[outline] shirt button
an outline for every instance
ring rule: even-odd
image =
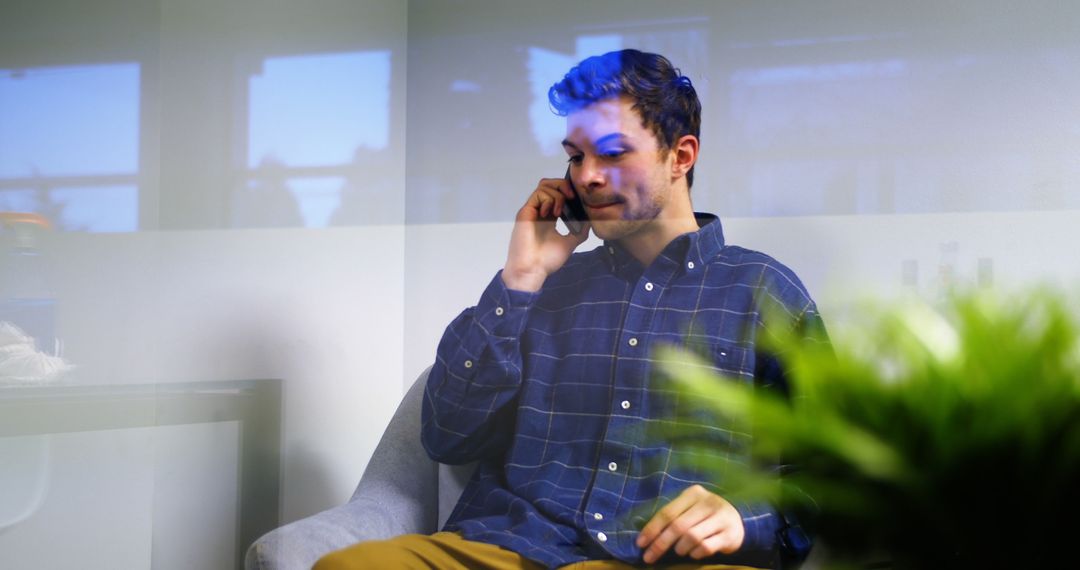
[[[498,316],[502,316],[504,313],[504,309],[501,307],[497,307],[495,310],[495,314]]]
[[[618,467],[617,463],[613,462],[609,462],[608,467],[609,471],[616,471]]]
[[[633,347],[637,346],[638,342],[639,341],[635,338],[630,338],[628,341],[629,346]]]
[[[654,289],[654,285],[650,282],[649,282],[645,284],[645,287],[646,291],[650,291],[650,292]]]
[[[608,251],[610,255],[614,255],[615,253],[615,251],[613,247],[608,247]]]
[[[599,521],[603,520],[604,516],[600,513],[594,513],[593,517],[594,517],[595,520]]]
[[[629,409],[631,405],[629,401],[625,400],[621,402],[621,406],[623,410]]]
[[[687,264],[688,269],[694,269],[695,265],[693,261],[689,261]]]
[[[467,368],[472,368],[473,364],[474,363],[470,360],[466,360],[464,363],[464,367]]]
[[[599,532],[598,531],[597,536],[598,541],[602,543],[607,541],[607,535],[603,532]]]

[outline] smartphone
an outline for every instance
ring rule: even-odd
[[[576,198],[565,200],[560,217],[566,225],[570,232],[576,235],[581,233],[585,228],[585,224],[588,220],[588,216],[586,212],[583,204],[570,176],[570,167],[567,167],[565,179],[573,191]]]

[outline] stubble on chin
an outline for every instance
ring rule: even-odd
[[[639,220],[620,220],[613,220],[595,221],[591,223],[592,230],[595,235],[601,239],[607,241],[616,241],[627,237],[639,231],[647,222]]]

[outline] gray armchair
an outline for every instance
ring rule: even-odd
[[[387,427],[355,491],[347,503],[294,522],[267,533],[250,546],[244,559],[247,570],[308,570],[324,554],[362,541],[389,538],[404,533],[434,533],[448,517],[473,469],[474,465],[446,466],[429,459],[420,442],[421,406],[428,370],[424,370],[406,394]]]

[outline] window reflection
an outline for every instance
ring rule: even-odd
[[[26,212],[39,213],[44,207],[43,203],[47,203],[47,194],[44,201],[42,198],[43,193],[28,189],[22,188],[0,191],[0,211],[19,212]]]
[[[38,68],[21,70],[0,70],[0,211],[42,214],[60,231],[125,232],[138,230],[138,197],[140,85],[140,67],[135,62],[99,65]]]
[[[391,53],[386,50],[273,58],[264,62],[262,72],[249,80],[247,180],[234,196],[232,224],[239,227],[325,227],[331,225],[381,222],[380,207],[391,199],[385,175],[380,172],[389,146]],[[364,202],[370,207],[356,208]]]
[[[728,122],[735,152],[726,158],[725,211],[731,214],[761,216],[912,213],[1080,208],[1080,196],[1063,191],[1080,173],[1076,168],[1068,168],[1066,121],[1057,124],[1045,118],[1077,116],[1075,109],[1044,95],[1040,84],[1056,84],[1055,92],[1067,92],[1076,81],[1060,71],[1054,52],[1034,50],[1012,53],[915,53],[912,47],[887,49],[891,55],[914,55],[873,60],[852,60],[806,51],[822,41],[738,47],[751,52],[744,59],[796,60],[814,55],[814,61],[799,65],[742,66],[728,76]],[[895,35],[841,38],[845,42],[866,44],[863,51],[883,50],[880,44],[907,38]],[[800,49],[799,53],[782,51],[792,45]],[[1007,109],[1026,109],[1019,115]]]
[[[119,185],[115,186],[59,187],[50,192],[52,201],[58,212],[56,220],[60,226],[70,230],[83,230],[93,232],[132,232],[138,230],[138,191],[135,185]]]
[[[54,297],[50,267],[41,246],[46,234],[52,231],[52,226],[43,215],[32,213],[0,212],[0,387],[12,384],[43,384],[59,380],[68,369],[67,363],[60,358],[61,344],[56,335],[56,301]]]

